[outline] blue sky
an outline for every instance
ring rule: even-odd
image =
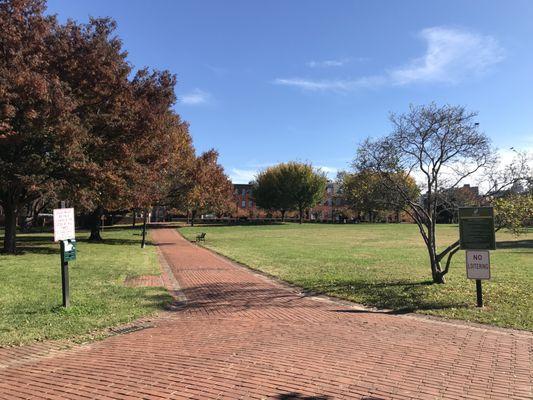
[[[439,103],[459,104],[479,112],[479,124],[506,158],[510,147],[533,150],[533,2],[528,0],[500,1],[478,0],[460,1],[303,1],[190,0],[170,1],[122,0],[90,1],[50,0],[48,10],[60,17],[86,21],[89,16],[110,16],[118,22],[118,32],[134,66],[167,69],[178,75],[176,111],[189,123],[195,146],[199,152],[214,147],[219,151],[226,171],[235,182],[247,182],[258,170],[274,163],[291,160],[310,161],[333,176],[337,170],[348,168],[358,143],[368,136],[379,137],[390,132],[389,112],[404,112],[411,104]]]

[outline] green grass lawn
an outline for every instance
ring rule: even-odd
[[[77,260],[69,263],[71,307],[67,309],[61,308],[61,281],[59,244],[53,243],[51,233],[20,235],[18,245],[23,254],[13,256],[0,253],[0,345],[16,345],[38,340],[68,338],[84,341],[100,329],[131,321],[141,316],[150,314],[163,307],[170,297],[164,288],[127,288],[123,284],[125,277],[160,273],[156,251],[152,245],[141,250],[139,231],[122,229],[105,231],[103,235],[105,240],[102,244],[87,243],[88,233],[78,231],[78,249]]]
[[[190,239],[200,232],[207,232],[205,246],[253,268],[260,270],[307,289],[351,300],[361,304],[404,311],[409,311],[521,329],[533,330],[533,232],[517,238],[506,232],[497,232],[498,250],[491,252],[492,280],[482,283],[486,308],[480,309],[476,308],[475,282],[466,279],[464,250],[455,254],[446,285],[432,285],[426,250],[415,224],[361,224],[357,225],[285,224],[286,225],[207,227],[181,228],[180,232]],[[443,248],[458,238],[458,225],[441,225],[438,229],[438,240]]]

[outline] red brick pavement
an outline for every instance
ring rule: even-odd
[[[529,333],[453,324],[414,317],[369,312],[329,301],[307,297],[229,262],[220,257],[187,242],[171,229],[162,229],[151,232],[187,299],[185,304],[155,320],[147,329],[112,337],[100,342],[40,357],[17,360],[0,365],[0,399],[20,398],[183,399],[373,399],[533,399],[533,335]]]

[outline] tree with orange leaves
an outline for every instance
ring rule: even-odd
[[[83,144],[86,138],[85,133],[81,130],[74,112],[76,103],[54,66],[53,54],[48,50],[57,38],[53,35],[59,24],[54,17],[44,15],[45,3],[41,0],[21,0],[17,1],[0,1],[0,98],[0,202],[5,214],[4,252],[16,253],[16,226],[18,216],[24,205],[38,199],[45,191],[65,185],[67,181],[67,168],[81,158]]]
[[[232,185],[223,168],[218,162],[218,152],[215,150],[210,150],[196,157],[189,167],[178,172],[173,178],[174,182],[171,192],[171,202],[177,208],[188,213],[192,227],[194,224],[194,219],[200,214],[212,213],[220,215],[230,212],[232,203]]]

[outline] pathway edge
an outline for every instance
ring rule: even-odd
[[[533,332],[525,330],[501,327],[485,324],[457,319],[446,318],[437,316],[409,312],[405,313],[398,313],[391,309],[383,309],[374,307],[370,307],[341,298],[325,294],[308,291],[301,287],[283,280],[278,277],[246,265],[202,244],[197,243],[188,239],[180,232],[180,228],[174,228],[183,239],[192,245],[210,252],[213,256],[231,264],[238,268],[244,269],[263,279],[267,280],[299,294],[314,301],[328,302],[342,306],[347,306],[357,310],[361,310],[369,313],[393,315],[397,317],[410,318],[419,320],[430,323],[467,327],[482,331],[493,331],[502,334],[508,334],[533,338]]]

